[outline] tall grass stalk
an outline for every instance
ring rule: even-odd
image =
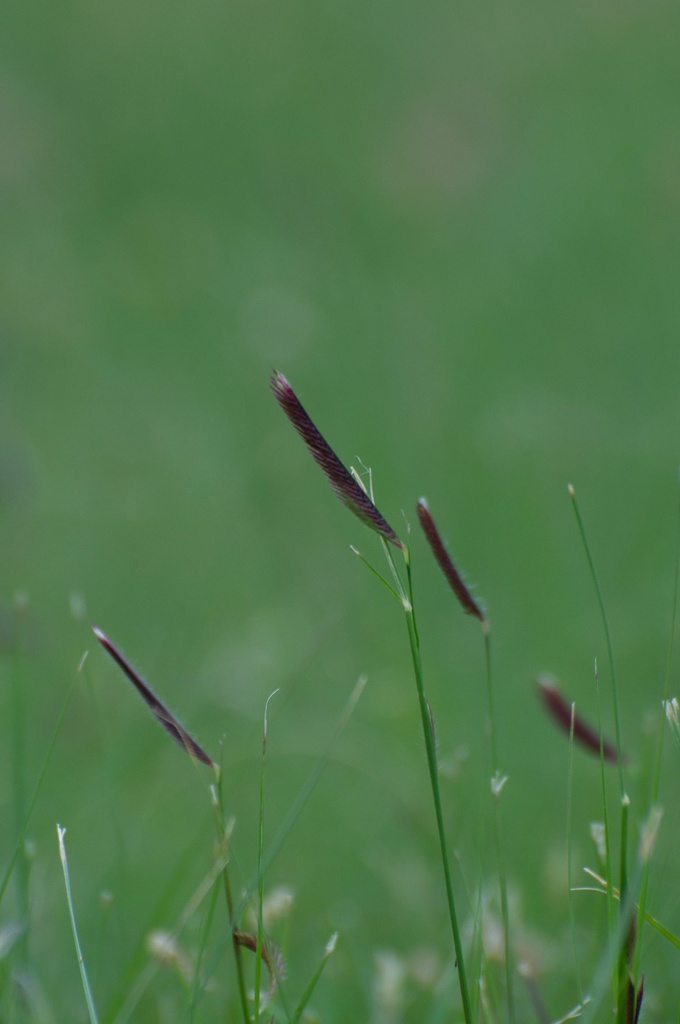
[[[624,761],[622,745],[619,709],[617,680],[611,635],[603,597],[597,573],[576,496],[575,490],[570,483],[568,490],[588,564],[597,599],[604,632],[610,673],[612,693],[612,703],[614,716],[616,745],[618,754],[618,768],[620,795],[622,801],[625,794]]]
[[[421,497],[417,504],[418,519],[435,558],[464,612],[480,621],[484,639],[487,704],[487,717],[486,728],[489,742],[491,774],[490,779],[490,788],[492,799],[492,823],[498,876],[503,936],[506,986],[506,999],[509,1024],[514,1024],[514,970],[510,934],[510,923],[507,890],[507,881],[501,834],[500,811],[500,795],[507,780],[500,772],[497,752],[492,664],[490,622],[453,562],[425,499]]]
[[[601,698],[597,660],[594,664],[594,673],[596,696],[597,727],[600,738],[600,781],[603,817],[605,864],[605,875],[607,883],[607,916],[609,943],[613,945],[616,928],[616,913],[614,899],[614,875],[612,861],[610,821],[606,788],[605,765],[603,746],[603,737],[601,703]],[[613,965],[613,973],[611,981],[613,1003],[617,1005],[618,978],[616,969]]]
[[[430,709],[425,695],[419,637],[414,608],[413,586],[409,548],[403,547],[407,578],[407,591],[402,600],[406,621],[426,754],[444,877],[448,910],[456,958],[458,978],[465,1024],[472,1024],[473,1018],[459,923],[455,903],[450,866],[450,855],[446,835],[441,801],[435,739]],[[392,551],[383,540],[383,547],[395,579],[399,579]]]
[[[511,944],[510,922],[508,902],[507,879],[502,840],[499,803],[501,792],[506,780],[499,771],[495,733],[495,718],[493,692],[490,627],[486,619],[483,628],[484,635],[487,687],[488,715],[488,729],[491,758],[491,788],[493,808],[492,814],[497,867],[498,871],[505,958],[506,996],[509,1024],[514,1024],[515,1018],[514,995],[514,965]]]
[[[229,869],[229,857],[225,856],[221,874],[227,909],[229,925],[233,948],[239,997],[244,1024],[250,1024],[250,1014],[246,987],[242,948],[238,935],[236,918]],[[226,826],[223,806],[222,785],[222,773],[220,768],[216,785],[211,787],[211,793],[217,833],[218,849],[227,851],[229,847],[231,829]]]
[[[57,824],[57,830],[60,856],[73,935],[84,993],[91,1024],[98,1024],[98,1019],[79,940],[73,903],[67,857],[64,839],[66,829]]]
[[[572,701],[571,710],[568,768],[567,811],[567,866],[568,888],[568,902],[575,976],[579,1003],[583,1004],[583,993],[580,966],[577,945],[573,891],[573,876],[572,872],[573,848],[572,830],[573,826],[572,814],[573,796],[573,778],[574,730],[576,706]]]
[[[674,649],[678,607],[678,597],[680,586],[680,486],[678,494],[674,572],[671,606],[671,616],[663,686],[662,711],[659,717],[659,726],[654,765],[650,800],[652,808],[658,805],[662,755],[666,723],[665,707],[669,698],[671,670]],[[641,944],[647,902],[649,882],[649,862],[647,862],[642,874],[637,926],[638,939],[634,963],[634,972],[636,976],[640,973]]]
[[[575,490],[569,483],[568,494],[575,514],[595,591],[603,628],[609,666],[615,737],[617,745],[621,807],[621,826],[619,844],[619,882],[621,893],[620,921],[619,934],[622,923],[626,926],[620,943],[617,961],[612,967],[615,1005],[619,1024],[624,1024],[627,1016],[627,996],[636,940],[634,926],[623,917],[624,907],[628,905],[628,824],[630,801],[626,791],[624,772],[624,755],[621,734],[621,718],[619,712],[619,692],[608,620],[604,600]],[[607,868],[607,888],[611,889],[613,878],[609,848],[609,829],[605,819],[605,839],[608,859]],[[602,798],[604,808],[606,804],[604,780],[604,753],[601,748],[600,759],[602,770]],[[609,896],[610,916],[612,900]],[[598,688],[598,716],[599,712],[599,692]],[[602,732],[600,719],[600,737]]]
[[[259,798],[257,856],[257,932],[255,966],[254,1006],[255,1024],[259,1024],[260,1012],[261,979],[264,939],[263,905],[264,901],[264,821],[265,799],[265,771],[267,736],[267,713],[269,704],[274,695],[279,692],[278,689],[272,692],[266,701],[264,713]]]
[[[16,636],[12,662],[10,702],[11,737],[11,769],[12,805],[15,834],[21,838],[12,857],[12,867],[16,868],[16,887],[18,911],[21,929],[15,947],[22,969],[28,956],[29,904],[29,863],[23,848],[23,841],[30,811],[26,796],[26,689],[24,651],[24,630],[28,605],[26,595],[17,593],[14,600],[14,613],[16,621]]]
[[[310,453],[322,470],[336,495],[363,523],[379,535],[395,584],[394,592],[400,598],[405,614],[425,746],[444,874],[447,903],[453,938],[465,1024],[472,1024],[472,1012],[459,925],[455,905],[439,785],[439,777],[432,717],[424,691],[420,645],[414,607],[410,555],[409,551],[376,506],[372,497],[357,474],[348,470],[322,435],[302,405],[289,382],[281,373],[275,371],[270,380],[271,390],[285,414],[305,443]],[[393,548],[401,549],[405,560],[407,585],[405,590],[394,560]]]
[[[308,777],[301,787],[282,823],[276,833],[263,860],[262,873],[266,874],[283,847],[295,824],[316,787],[333,755],[340,737],[346,726],[367,684],[367,676],[360,676],[353,688],[340,716],[339,720],[325,750],[314,766]],[[246,887],[242,905],[239,910],[243,909],[257,885],[259,871]]]

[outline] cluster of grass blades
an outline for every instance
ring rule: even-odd
[[[642,934],[649,927],[680,953],[680,938],[647,910],[651,858],[660,822],[659,789],[666,718],[680,747],[678,701],[669,696],[680,559],[677,555],[669,645],[650,790],[636,851],[631,852],[631,802],[626,790],[626,758],[622,745],[615,658],[603,597],[574,488],[568,489],[599,608],[605,640],[615,732],[613,741],[603,737],[599,675],[596,665],[597,723],[590,724],[550,676],[539,677],[538,692],[547,714],[568,737],[567,868],[575,1005],[555,1022],[579,1019],[589,1024],[612,1019],[618,1024],[639,1024],[645,994]],[[277,835],[268,843],[265,825],[267,709],[276,692],[267,699],[263,719],[256,867],[250,885],[236,894],[231,872],[234,823],[227,815],[222,769],[186,729],[105,633],[94,625],[95,639],[131,682],[158,722],[201,773],[217,835],[213,864],[170,931],[153,933],[147,965],[128,983],[122,999],[99,1014],[79,937],[63,827],[56,826],[67,902],[88,1016],[91,1023],[129,1024],[161,961],[174,963],[183,978],[186,995],[185,1021],[199,1021],[202,997],[220,964],[209,938],[216,926],[220,893],[227,913],[223,933],[232,950],[234,984],[227,991],[226,1019],[251,1024],[297,1024],[308,1017],[313,993],[335,948],[338,935],[332,936],[297,998],[292,997],[281,952],[267,932],[265,877],[316,785],[363,690],[365,678],[357,682],[327,748],[292,805]],[[461,867],[455,864],[447,831],[441,791],[434,711],[426,694],[420,636],[416,617],[409,525],[401,538],[375,505],[371,473],[363,476],[344,465],[310,418],[287,379],[276,372],[269,383],[275,398],[317,462],[338,498],[379,538],[388,568],[382,572],[354,546],[353,552],[399,604],[404,615],[423,738],[451,939],[448,967],[457,974],[458,996],[433,1019],[472,1024],[515,1024],[532,1018],[543,1024],[556,1021],[545,1007],[536,979],[519,954],[508,891],[500,797],[508,780],[500,768],[494,700],[490,619],[454,564],[426,500],[416,502],[416,517],[435,560],[461,608],[478,623],[483,643],[486,689],[490,814],[502,939],[502,986],[490,980],[482,923],[482,896],[471,894]],[[0,904],[12,878],[21,915],[29,914],[27,866],[22,854],[27,830],[75,684],[70,687],[30,799],[26,794],[22,741],[26,725],[18,670],[13,698],[15,843],[0,883]],[[599,759],[602,819],[598,832],[602,853],[599,870],[588,868],[589,885],[575,886],[572,875],[572,765],[577,747]],[[585,963],[576,938],[574,893],[591,892],[606,901],[606,932],[596,964]],[[179,940],[184,927],[202,912],[198,944],[190,963],[182,959]],[[606,775],[609,765],[617,772],[619,803],[616,813],[608,801]],[[474,922],[472,930],[462,927],[461,904]]]

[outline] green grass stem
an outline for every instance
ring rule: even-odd
[[[85,965],[84,959],[79,940],[73,903],[67,858],[64,838],[66,829],[57,824],[58,842],[71,924],[83,989],[90,1019],[90,1024],[98,1024],[98,1019]]]
[[[657,805],[659,796],[662,756],[666,723],[665,705],[669,698],[671,671],[674,648],[678,606],[678,595],[680,587],[680,489],[679,487],[677,516],[674,573],[671,606],[671,616],[664,679],[662,703],[652,781],[650,804],[653,808]],[[642,876],[638,916],[637,941],[634,963],[635,977],[639,976],[641,965],[641,951],[643,927],[647,919],[645,913],[648,895],[650,865],[649,860],[644,867]]]
[[[267,699],[264,712],[259,797],[257,856],[257,937],[255,963],[254,1008],[255,1024],[259,1024],[260,1012],[261,981],[264,937],[263,905],[264,901],[264,822],[265,800],[265,771],[267,736],[267,713],[270,701],[275,694],[279,692],[277,688]]]
[[[597,599],[604,632],[612,686],[612,701],[614,717],[616,746],[618,755],[618,767],[620,794],[622,801],[625,794],[624,762],[622,745],[616,673],[611,637],[606,610],[598,576],[573,486],[569,485],[568,490],[588,564]]]
[[[575,705],[572,701],[569,744],[567,807],[567,866],[568,888],[568,902],[574,967],[579,1005],[583,1003],[583,993],[576,935],[575,914],[572,883],[573,841],[573,823],[572,818],[573,796],[573,770]]]
[[[595,662],[594,669],[598,734],[600,738],[600,779],[603,815],[605,862],[605,875],[607,882],[607,915],[609,943],[613,943],[616,926],[616,919],[613,893],[614,889],[614,880],[611,850],[611,838],[609,812],[606,788],[605,763],[602,746],[603,740],[601,700],[597,662]],[[617,972],[614,968],[611,982],[612,986],[612,997],[616,1005],[618,983],[617,978]]]
[[[508,1018],[509,1024],[514,1024],[515,1018],[514,993],[514,967],[511,943],[506,871],[502,840],[499,803],[502,786],[500,779],[495,732],[495,716],[494,705],[490,627],[486,619],[483,628],[484,638],[487,688],[487,700],[488,716],[487,727],[489,740],[491,767],[492,816],[499,885],[505,957],[506,995]]]
[[[465,1024],[472,1024],[472,1010],[459,925],[455,904],[450,867],[449,851],[447,842],[440,794],[438,765],[429,704],[425,696],[419,637],[414,609],[411,567],[408,547],[404,547],[403,551],[405,560],[408,584],[407,596],[403,601],[422,726],[443,869],[448,909],[457,964],[458,977]],[[383,547],[394,576],[399,579],[392,552],[383,540]]]
[[[221,872],[223,886],[227,908],[229,925],[231,936],[235,962],[238,992],[244,1024],[250,1024],[251,1019],[249,1010],[241,945],[237,937],[236,919],[229,870],[229,859],[225,858]],[[230,830],[226,828],[223,805],[222,784],[222,774],[221,767],[216,769],[217,781],[216,787],[211,787],[212,800],[219,847],[228,849],[230,838]]]
[[[263,872],[266,874],[283,847],[294,826],[320,780],[325,769],[333,756],[339,740],[367,684],[367,676],[360,676],[353,688],[341,714],[335,729],[324,752],[315,764],[307,779],[303,784],[278,830],[263,861]],[[246,887],[243,902],[238,910],[242,910],[257,887],[257,874]]]
[[[631,948],[630,930],[634,925],[635,907],[633,903],[630,908],[629,918],[626,923],[624,938],[620,948],[618,964],[618,986],[617,1017],[619,1024],[626,1024],[627,1016],[627,1001],[626,996],[634,947]],[[621,804],[620,829],[620,841],[621,851],[619,888],[622,897],[626,896],[628,889],[627,858],[628,824],[630,801],[625,794]],[[635,942],[634,932],[631,941]]]
[[[29,903],[29,863],[23,852],[23,840],[30,811],[26,795],[26,682],[24,668],[24,626],[27,610],[27,599],[18,594],[14,602],[14,613],[16,620],[16,643],[12,658],[13,666],[10,695],[12,807],[15,833],[22,838],[12,859],[12,868],[16,867],[16,887],[18,911],[22,929],[14,946],[23,968],[28,957]]]
[[[627,850],[628,814],[629,800],[625,791],[624,762],[621,734],[617,680],[613,648],[607,614],[597,572],[573,486],[569,485],[568,490],[597,598],[604,633],[611,680],[612,698],[615,726],[615,734],[621,807],[621,825],[619,843],[619,874],[622,896],[625,900],[627,880]],[[626,946],[628,936],[624,935],[624,941],[617,958],[615,987],[617,1011],[617,1019],[623,1022],[625,1010],[625,998],[624,979],[627,975],[629,967]],[[601,740],[601,754],[603,797],[604,803],[604,757],[602,747],[602,727],[600,718],[598,723]],[[610,855],[607,870],[610,887],[613,883]],[[607,822],[605,823],[607,851],[610,845],[610,835]]]

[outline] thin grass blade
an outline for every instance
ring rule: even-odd
[[[265,771],[267,736],[267,714],[270,701],[280,690],[277,689],[272,692],[266,701],[264,713],[259,798],[258,837],[257,858],[258,862],[257,939],[255,970],[255,1024],[259,1024],[260,1016],[261,970],[263,959],[266,955],[264,939],[263,907],[264,901],[264,820],[265,798]]]
[[[333,953],[337,945],[338,933],[336,932],[331,937],[325,948],[324,954],[316,970],[312,976],[305,989],[299,1002],[296,1007],[290,1020],[289,1024],[298,1024],[328,961]]]
[[[68,865],[64,838],[66,829],[57,824],[58,839],[60,856],[64,878],[67,899],[73,935],[85,998],[87,1006],[91,1024],[98,1024],[98,1019],[92,994],[89,983],[84,959],[79,941],[72,896]]]
[[[366,676],[360,676],[353,688],[340,716],[336,727],[329,741],[326,749],[315,765],[307,779],[301,788],[285,818],[278,830],[265,857],[263,869],[266,873],[279,853],[332,757],[338,742],[363,692],[368,680]],[[247,886],[245,891],[246,899],[258,883],[256,879]]]

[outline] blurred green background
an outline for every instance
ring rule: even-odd
[[[532,686],[538,671],[552,670],[583,711],[594,717],[593,658],[600,660],[606,730],[613,726],[603,634],[565,486],[575,484],[601,577],[617,655],[634,830],[644,816],[650,717],[658,713],[669,634],[677,514],[680,208],[679,9],[669,2],[483,3],[170,3],[66,1],[57,5],[3,5],[1,24],[0,544],[2,573],[3,863],[12,852],[16,793],[31,793],[62,702],[85,649],[90,649],[32,822],[31,913],[27,956],[33,1017],[40,993],[54,1020],[85,1020],[57,856],[55,822],[67,826],[77,909],[103,1015],[127,983],[130,954],[151,927],[170,927],[211,863],[211,819],[203,785],[92,641],[89,620],[106,629],[214,755],[223,737],[227,806],[235,814],[240,883],[254,870],[262,715],[270,691],[267,827],[272,836],[329,741],[356,678],[366,672],[369,684],[327,770],[267,879],[297,893],[287,941],[292,997],[298,995],[333,929],[342,942],[313,1000],[323,1021],[391,1021],[377,1008],[375,951],[448,953],[448,936],[407,643],[400,610],[350,553],[350,542],[379,563],[379,544],[335,499],[267,390],[271,367],[284,371],[340,457],[372,466],[378,505],[399,532],[424,493],[460,565],[486,603],[493,626],[500,761],[510,778],[503,804],[508,872],[521,906],[516,913],[547,950],[540,986],[555,1018],[578,999],[561,952],[567,931],[565,852],[567,745],[543,717]],[[484,661],[480,631],[460,614],[420,537],[413,534],[413,558],[428,687],[443,761],[459,768],[443,783],[450,829],[471,892],[494,873],[488,831]],[[649,908],[678,930],[676,755],[669,745],[663,794],[665,813]],[[587,823],[601,815],[597,764],[581,756],[575,762],[575,863],[594,863]],[[650,1013],[670,998],[679,963],[650,935],[647,968]],[[179,1019],[182,989],[171,971],[161,972],[134,1020]],[[410,980],[402,1019],[426,1021],[427,987]],[[602,917],[594,896],[576,903],[584,936]],[[2,908],[5,925],[22,914],[11,891]],[[15,593],[29,598],[16,638]]]

